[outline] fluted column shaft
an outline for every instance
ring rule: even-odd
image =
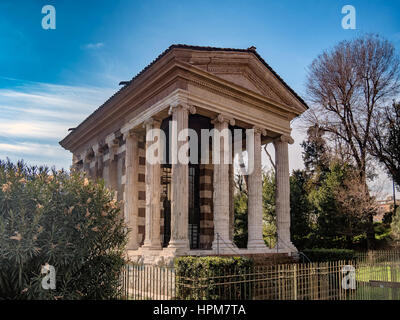
[[[276,210],[277,232],[278,235],[277,244],[278,249],[285,251],[298,251],[291,242],[290,237],[290,193],[289,170],[288,143],[293,141],[290,137],[283,136],[274,141],[275,151],[276,175]]]
[[[188,124],[189,112],[194,113],[196,110],[185,104],[175,104],[170,107],[169,113],[172,114],[171,135],[171,150],[170,154],[171,170],[172,177],[171,182],[172,189],[171,196],[171,236],[168,248],[184,252],[189,249],[189,245],[188,226],[189,222],[188,209],[188,205],[189,177],[188,164],[182,163],[178,158],[178,151],[183,144],[187,143],[187,139],[185,140],[178,139],[179,133],[188,128]]]
[[[219,152],[219,160],[214,165],[214,172],[213,183],[214,187],[213,198],[214,224],[214,239],[212,245],[213,250],[222,251],[227,250],[231,250],[235,247],[230,237],[230,186],[229,163],[226,163],[226,159],[232,159],[231,150],[227,149],[225,144],[223,131],[229,129],[229,124],[234,125],[234,120],[220,115],[213,121],[214,127],[214,132],[213,143],[216,143],[217,139],[219,139],[219,150],[213,147],[213,152]]]
[[[262,179],[261,156],[261,134],[262,130],[258,128],[254,128],[254,142],[252,152],[248,152],[250,158],[253,155],[254,163],[253,169],[250,173],[248,179],[248,240],[247,249],[262,249],[267,248],[263,239],[263,218],[262,195]]]
[[[126,180],[125,181],[125,196],[124,207],[125,221],[130,229],[129,239],[127,247],[129,250],[137,250],[139,245],[138,238],[138,169],[138,161],[139,157],[138,150],[138,137],[136,133],[132,132],[128,132],[126,135],[126,155],[125,164],[126,168],[125,173]]]
[[[145,173],[146,195],[145,231],[145,238],[143,248],[155,250],[156,249],[161,249],[160,222],[160,208],[161,210],[160,202],[161,174],[160,161],[153,161],[147,157],[152,156],[160,157],[161,147],[161,143],[160,136],[156,137],[156,132],[152,129],[160,129],[161,122],[154,119],[150,119],[145,122],[146,134],[146,160]],[[153,155],[148,154],[149,146],[154,145],[154,149],[158,150],[159,154]]]

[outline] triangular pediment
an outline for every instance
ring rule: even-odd
[[[236,85],[240,86],[265,97],[275,102],[295,109],[301,113],[305,111],[307,107],[299,98],[282,80],[272,69],[266,66],[264,61],[260,60],[257,54],[249,51],[233,52],[228,49],[226,51],[198,50],[184,50],[186,54],[178,56],[192,65],[219,77]]]

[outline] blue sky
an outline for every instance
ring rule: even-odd
[[[176,43],[224,47],[245,48],[255,45],[259,53],[292,88],[305,98],[304,87],[306,68],[322,50],[330,48],[342,39],[349,39],[366,32],[378,33],[392,41],[400,53],[400,1],[334,1],[322,0],[206,1],[114,1],[13,1],[1,0],[0,5],[0,160],[8,156],[13,160],[24,158],[28,163],[54,165],[69,168],[72,156],[58,145],[58,141],[66,135],[68,127],[74,127],[116,90],[120,80],[129,80],[171,44]],[[357,30],[344,30],[341,26],[341,8],[348,3],[356,8]],[[56,30],[45,30],[41,28],[42,7],[49,4],[56,8]],[[296,142],[291,148],[291,168],[302,167],[300,143],[304,135],[295,128],[294,135]]]

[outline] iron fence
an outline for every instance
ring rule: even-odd
[[[164,267],[149,265],[128,264],[124,266],[121,276],[121,299],[132,300],[167,300],[175,298],[175,270],[171,267]]]
[[[338,300],[370,300],[385,299],[394,300],[400,299],[400,252],[392,251],[372,251],[374,252],[359,253],[353,261],[337,261],[318,263],[297,263],[277,265],[257,266],[249,268],[227,269],[218,273],[212,271],[206,272],[202,276],[196,275],[183,277],[176,274],[173,268],[145,265],[138,265],[130,264],[125,266],[121,279],[122,299],[188,299],[201,300],[205,299],[216,300]]]

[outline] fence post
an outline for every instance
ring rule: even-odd
[[[293,288],[294,296],[294,300],[297,300],[297,266],[298,265],[294,264],[293,269]]]

